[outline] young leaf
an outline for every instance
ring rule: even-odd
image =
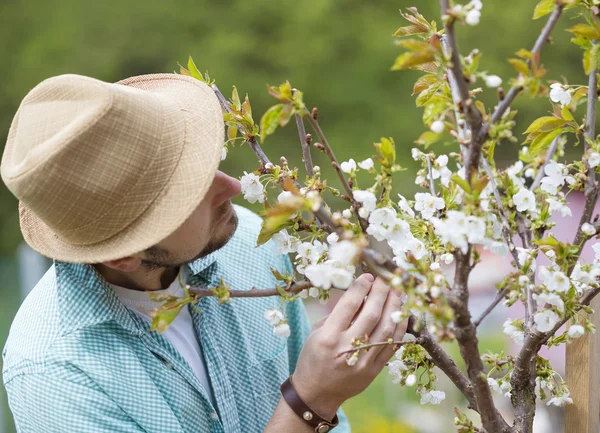
[[[204,82],[206,82],[204,78],[197,68],[191,56],[189,56],[188,63],[188,68],[192,76]]]
[[[554,10],[556,6],[556,1],[554,0],[541,0],[536,6],[534,10],[533,18],[534,20],[544,16],[548,14]]]
[[[284,104],[276,104],[268,109],[262,117],[260,121],[260,140],[262,144],[267,136],[273,134],[277,128],[279,124],[279,118],[280,114],[284,107]]]
[[[431,62],[436,59],[433,50],[424,50],[420,51],[407,52],[402,54],[398,56],[391,70],[398,70],[411,68],[425,63]]]
[[[534,157],[538,155],[542,152],[548,148],[552,141],[562,132],[562,128],[558,128],[547,132],[544,132],[536,136],[529,148],[529,153]]]
[[[566,123],[566,120],[560,119],[553,116],[544,116],[535,120],[528,128],[523,134],[534,134],[549,131],[560,127]]]

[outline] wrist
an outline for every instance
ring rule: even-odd
[[[298,381],[292,377],[292,383],[297,393],[307,406],[308,406],[321,417],[328,420],[332,420],[341,405],[341,402],[337,402],[333,399],[329,397],[323,392],[319,392],[305,385],[302,381]]]

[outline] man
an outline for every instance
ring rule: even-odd
[[[24,98],[11,125],[1,165],[2,179],[19,200],[21,230],[28,245],[55,262],[24,302],[14,320],[4,352],[3,379],[17,428],[21,432],[224,432],[326,432],[339,420],[338,433],[351,431],[339,405],[366,388],[393,354],[393,347],[373,347],[352,367],[335,354],[349,348],[352,337],[368,334],[374,342],[402,338],[406,326],[393,323],[389,315],[401,305],[388,286],[368,275],[361,276],[346,292],[330,315],[318,322],[311,332],[301,299],[287,304],[284,314],[292,332],[288,339],[275,335],[263,313],[280,305],[278,297],[236,299],[221,306],[214,297],[202,297],[196,306],[185,307],[164,335],[149,331],[149,310],[157,305],[147,293],[181,296],[184,285],[211,286],[222,280],[236,290],[274,287],[276,282],[269,268],[292,272],[288,257],[277,254],[271,243],[255,248],[261,218],[243,208],[232,206],[230,199],[241,191],[239,182],[217,170],[224,140],[222,112],[212,89],[196,79],[174,74],[152,74],[110,83],[78,75],[63,75],[44,80]],[[293,382],[287,398],[282,398],[280,387],[293,372]]]

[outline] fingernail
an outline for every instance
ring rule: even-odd
[[[374,282],[375,279],[373,275],[369,273],[364,273],[366,274],[363,274],[368,281],[370,282]]]

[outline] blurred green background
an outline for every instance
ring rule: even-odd
[[[400,49],[394,45],[392,33],[404,23],[397,10],[416,5],[426,17],[439,21],[438,0],[294,0],[222,0],[218,2],[205,0],[88,1],[76,0],[4,0],[0,6],[0,131],[5,138],[18,104],[31,88],[47,77],[65,73],[89,75],[106,81],[115,81],[134,75],[178,70],[177,62],[185,64],[191,54],[202,71],[208,70],[227,97],[235,83],[241,95],[249,93],[256,119],[275,101],[266,93],[266,84],[277,85],[286,80],[305,92],[306,105],[319,107],[321,123],[340,160],[352,157],[358,161],[373,154],[372,144],[382,136],[393,137],[397,144],[400,163],[410,169],[397,175],[398,191],[406,195],[414,194],[414,169],[410,153],[414,141],[425,129],[420,121],[422,113],[410,95],[413,83],[421,73],[415,71],[391,72],[390,68]],[[546,19],[531,21],[535,0],[485,1],[480,26],[458,28],[459,44],[463,55],[477,47],[483,52],[482,69],[501,76],[506,83],[515,73],[505,60],[520,48],[530,48]],[[15,252],[21,240],[18,224],[17,202],[2,184],[0,191],[0,344],[4,344],[9,325],[21,301]],[[413,431],[396,420],[398,405],[382,401],[402,392],[391,388],[387,377],[380,377],[369,391],[345,404],[356,431],[394,432]],[[567,15],[553,33],[553,44],[544,49],[541,62],[549,69],[548,79],[561,80],[563,76],[573,83],[585,83],[579,49],[569,44],[570,35],[563,30],[573,24]],[[293,164],[300,165],[297,133],[291,125],[266,141],[265,150],[273,160],[285,154]],[[235,148],[221,167],[227,172],[237,176],[258,167],[249,147]],[[529,122],[552,109],[549,103],[536,102],[522,96],[514,106],[519,109],[517,132],[524,131]],[[5,433],[15,431],[6,406],[5,390],[0,386],[0,402],[3,407]],[[506,142],[495,151],[500,160],[516,154],[516,146]],[[331,177],[323,155],[314,155],[315,163],[323,167],[324,177]],[[483,98],[490,107],[498,100],[492,90]]]

